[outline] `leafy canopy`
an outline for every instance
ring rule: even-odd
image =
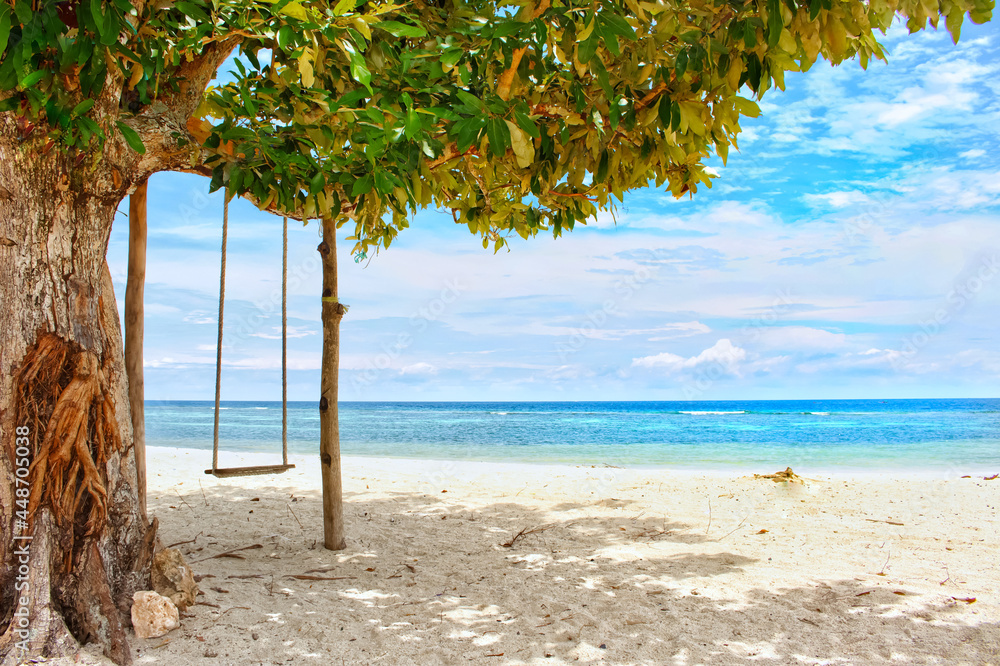
[[[822,57],[835,64],[857,56],[862,66],[885,55],[875,36],[900,16],[912,32],[943,21],[956,43],[966,13],[975,23],[990,19],[994,0],[522,0],[516,3],[485,0],[380,1],[264,0],[102,1],[0,0],[0,110],[15,114],[24,133],[40,127],[50,141],[83,155],[99,155],[106,140],[119,136],[142,153],[157,122],[181,110],[188,130],[171,132],[167,148],[187,150],[184,166],[152,161],[150,169],[188,169],[212,174],[212,187],[251,198],[261,207],[303,218],[330,217],[355,224],[358,249],[388,247],[412,211],[429,206],[451,209],[456,220],[498,250],[512,232],[526,238],[546,229],[557,235],[621,199],[625,191],[654,183],[680,196],[712,183],[703,162],[715,152],[725,161],[731,145],[736,148],[740,117],[760,113],[754,100],[773,87],[784,88],[784,72],[806,70]],[[199,62],[238,50],[234,72],[206,91],[197,109],[176,102],[191,92]]]

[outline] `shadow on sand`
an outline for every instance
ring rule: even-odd
[[[572,515],[598,502],[565,503],[546,513],[512,501],[484,505],[448,495],[398,493],[379,501],[347,496],[348,550],[333,553],[322,548],[320,497],[288,487],[247,489],[220,487],[151,499],[150,510],[160,517],[165,543],[177,542],[201,578],[202,599],[164,645],[150,640],[141,645],[137,663],[206,663],[205,655],[231,664],[315,663],[319,664],[586,663],[627,664],[847,663],[856,664],[909,663],[996,664],[1000,650],[1000,627],[995,623],[976,624],[968,603],[861,580],[828,580],[817,570],[814,585],[782,587],[780,569],[733,552],[697,527],[668,519]],[[779,581],[773,589],[760,587],[762,579]],[[227,557],[218,554],[260,544]],[[710,544],[713,552],[695,552]]]

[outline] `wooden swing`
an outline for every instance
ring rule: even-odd
[[[282,464],[225,468],[218,468],[222,353],[226,263],[226,253],[229,203],[228,198],[224,198],[223,225],[222,236],[217,348],[212,468],[204,472],[222,478],[274,474],[279,474],[296,467],[288,462],[287,421],[287,258],[288,252],[287,229],[287,217],[283,218],[282,292]]]

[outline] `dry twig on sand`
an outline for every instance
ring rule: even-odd
[[[533,534],[539,533],[551,529],[554,525],[548,524],[532,528],[524,528],[510,539],[510,540],[499,545],[508,548],[510,548],[514,546],[518,539]]]
[[[205,560],[225,557],[239,559],[246,559],[241,556],[236,554],[240,551],[242,551],[263,548],[262,544],[255,544],[249,546],[238,548],[215,555],[193,561],[192,563],[205,561]]]

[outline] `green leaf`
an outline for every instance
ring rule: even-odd
[[[593,72],[597,75],[598,83],[607,98],[612,98],[614,93],[610,85],[609,76],[607,71],[603,63],[600,58],[595,58],[590,62]]]
[[[595,29],[587,39],[580,43],[578,55],[581,62],[585,63],[589,63],[594,56],[599,42],[599,38],[598,31]]]
[[[418,135],[422,127],[421,121],[418,113],[411,109],[406,112],[404,128],[405,136],[408,138],[413,138]]]
[[[457,131],[457,146],[460,152],[465,152],[479,139],[482,128],[482,120],[479,118],[468,118],[456,124],[455,128]]]
[[[778,45],[784,25],[780,9],[780,0],[767,0],[768,21],[767,28],[767,43],[769,48],[773,49]]]
[[[819,13],[823,6],[823,0],[810,0],[809,7],[809,15],[810,21],[814,21],[817,17]]]
[[[487,109],[481,100],[477,97],[463,90],[459,89],[456,90],[456,94],[460,100],[464,103],[464,105],[482,113],[486,113]]]
[[[360,195],[367,194],[372,190],[373,184],[373,178],[371,174],[367,174],[364,176],[356,180],[355,181],[352,187],[351,192],[352,197],[357,197]]]
[[[193,2],[180,1],[174,3],[174,7],[179,10],[184,14],[199,21],[206,22],[212,24],[212,19],[203,9]]]
[[[366,87],[370,93],[372,92],[371,83],[371,74],[367,67],[363,57],[360,54],[354,53],[351,56],[351,64],[350,66],[352,78]]]
[[[243,178],[245,172],[239,167],[234,165],[231,170],[229,176],[229,180],[227,184],[227,194],[231,197],[239,193],[242,184]]]
[[[533,138],[539,138],[541,134],[536,124],[524,113],[514,110],[514,116],[515,120],[520,128],[530,136]]]
[[[11,28],[11,11],[10,6],[5,3],[0,8],[0,53],[3,53],[6,49]]]
[[[461,59],[465,52],[461,49],[457,48],[446,50],[439,61],[444,65],[450,67],[454,67]]]
[[[405,37],[416,38],[426,36],[427,32],[422,27],[409,25],[395,21],[388,20],[378,23],[375,27],[385,30],[396,37]]]
[[[288,46],[294,42],[295,33],[291,26],[287,25],[283,25],[279,30],[277,36],[278,45],[281,49],[286,50]]]
[[[665,94],[660,97],[657,111],[661,126],[668,131],[671,127],[671,117],[672,110],[671,101],[668,95]]]
[[[490,152],[495,157],[502,157],[510,146],[511,138],[509,130],[506,121],[496,118],[491,118],[487,124],[487,134],[490,144]]]
[[[90,0],[90,9],[92,17],[99,31],[104,24],[104,14],[101,0]]]
[[[609,165],[609,155],[607,150],[603,150],[601,153],[597,170],[595,177],[595,181],[598,183],[602,183],[606,182]]]
[[[95,100],[93,99],[86,99],[81,102],[74,107],[71,112],[71,116],[78,116],[82,115],[86,113],[94,106]]]
[[[609,52],[616,57],[620,56],[621,53],[617,37],[608,27],[602,18],[595,27],[595,34],[599,34]]]
[[[678,53],[675,62],[675,76],[679,79],[683,76],[687,68],[689,58],[687,48]]]
[[[494,30],[492,34],[492,38],[503,38],[518,33],[527,24],[525,23],[515,21],[511,21],[499,25]]]
[[[251,116],[255,116],[257,112],[257,106],[253,99],[253,97],[247,88],[246,81],[242,81],[239,87],[240,97],[247,111]]]
[[[325,178],[323,172],[317,172],[310,181],[310,188],[309,190],[310,194],[315,194],[323,190],[326,184]]]
[[[375,186],[379,193],[386,195],[391,194],[393,189],[393,183],[387,171],[380,170],[375,173]]]
[[[46,76],[47,72],[43,70],[39,70],[26,75],[19,83],[19,87],[23,90],[32,87],[38,83]]]
[[[115,121],[118,127],[129,146],[139,154],[145,154],[146,149],[140,137],[136,131],[122,121]]]
[[[744,24],[744,31],[743,38],[744,44],[747,49],[753,49],[756,45],[756,27],[748,19]]]
[[[631,41],[636,41],[638,38],[633,28],[622,16],[608,11],[604,11],[599,15],[601,20],[607,31],[625,38]]]

